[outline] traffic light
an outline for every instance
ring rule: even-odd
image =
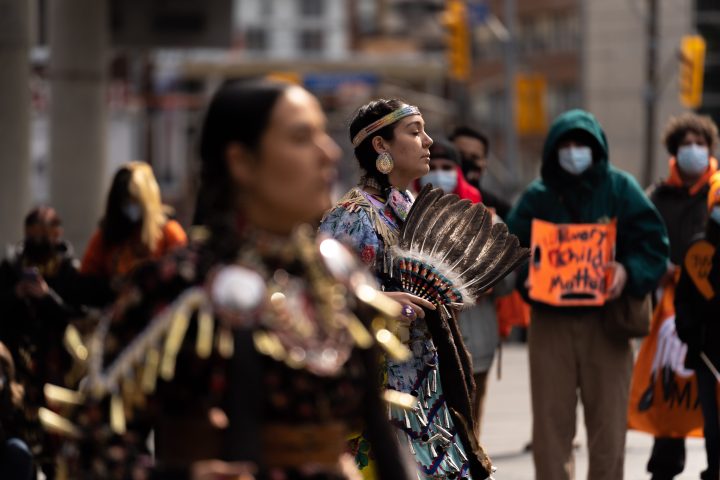
[[[704,67],[706,44],[702,36],[698,35],[687,35],[682,38],[680,51],[679,94],[680,101],[682,105],[688,108],[697,108],[702,104]]]
[[[547,129],[547,112],[545,99],[547,95],[547,81],[545,76],[541,74],[529,73],[519,73],[515,79],[515,86],[516,94],[515,96],[516,128],[519,134],[524,135],[542,135],[546,133]]]
[[[450,74],[452,78],[463,81],[468,80],[470,76],[471,64],[471,54],[470,31],[468,21],[468,16],[467,7],[464,0],[446,0],[446,6],[443,18],[446,29],[447,43],[447,57],[450,69]]]

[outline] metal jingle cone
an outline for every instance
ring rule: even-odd
[[[209,305],[205,304],[199,309],[197,317],[197,325],[196,352],[199,358],[208,359],[212,352],[214,332],[214,320]]]
[[[126,433],[126,419],[122,397],[118,394],[114,394],[111,396],[110,407],[110,421],[113,432],[119,435]]]
[[[57,403],[69,405],[82,405],[85,400],[85,395],[81,392],[69,389],[48,383],[43,386],[43,392],[46,399],[49,403]]]
[[[157,348],[150,348],[146,353],[146,358],[141,377],[141,389],[146,394],[150,394],[154,392],[156,387],[160,357],[160,353]]]
[[[45,430],[63,435],[72,438],[82,438],[82,431],[70,421],[56,413],[44,407],[40,407],[38,410],[38,417],[41,424]]]
[[[468,462],[468,458],[466,454],[464,452],[459,446],[458,443],[454,442],[453,441],[453,445],[458,454],[465,463]]]
[[[221,357],[225,359],[228,359],[232,357],[234,353],[234,340],[232,332],[229,328],[224,327],[220,327],[218,330],[216,340],[216,347]]]
[[[173,314],[173,319],[165,340],[163,355],[160,364],[160,374],[163,379],[167,381],[172,380],[175,374],[175,369],[177,356],[188,329],[190,320],[190,314],[182,304]]]

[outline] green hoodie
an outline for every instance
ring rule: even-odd
[[[507,223],[511,231],[518,236],[522,245],[528,247],[531,239],[531,223],[535,218],[559,224],[566,223],[604,223],[613,218],[617,219],[617,233],[616,260],[624,266],[628,274],[625,291],[639,297],[654,290],[667,267],[669,248],[666,230],[659,214],[632,176],[611,166],[608,161],[608,146],[606,136],[594,116],[582,110],[571,110],[560,115],[552,124],[543,149],[541,176],[529,185],[508,216]],[[565,171],[558,163],[558,143],[569,131],[579,131],[588,140],[593,151],[593,165],[579,176],[575,176]],[[518,276],[518,288],[528,297],[524,285],[528,271],[526,265]]]

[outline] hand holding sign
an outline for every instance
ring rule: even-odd
[[[627,271],[621,263],[612,261],[606,265],[606,269],[609,273],[608,280],[607,299],[612,300],[618,298],[622,293],[627,281]]]

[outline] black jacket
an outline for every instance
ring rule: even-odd
[[[76,312],[74,307],[64,299],[71,297],[79,274],[76,262],[69,247],[64,244],[58,246],[53,257],[40,265],[28,259],[21,247],[11,252],[0,265],[0,310],[2,314],[0,321],[0,341],[4,342],[13,355],[18,371],[18,380],[25,382],[31,377],[40,384],[51,379],[45,378],[48,362],[46,356],[54,349],[62,348],[61,343],[64,330],[69,320]],[[39,269],[43,278],[53,293],[41,298],[19,298],[14,290],[29,267],[34,267]],[[33,362],[28,362],[20,351],[32,352]],[[29,391],[30,401],[34,395]]]
[[[687,249],[695,237],[704,232],[707,219],[707,198],[709,186],[706,185],[693,195],[687,187],[679,187],[662,183],[654,187],[649,196],[663,219],[667,229],[670,246],[670,259],[673,264],[680,265]]]
[[[695,368],[701,364],[700,352],[704,352],[716,367],[720,369],[720,240],[720,227],[717,227],[716,237],[712,243],[715,247],[715,252],[712,258],[712,264],[708,279],[714,290],[714,297],[708,299],[701,294],[693,280],[683,266],[681,277],[675,295],[676,327],[679,338],[688,345],[686,360],[686,367]]]
[[[496,213],[504,220],[506,219],[511,209],[511,203],[492,192],[486,189],[479,187],[478,190],[480,191],[482,198],[482,202],[487,206],[495,209]]]

